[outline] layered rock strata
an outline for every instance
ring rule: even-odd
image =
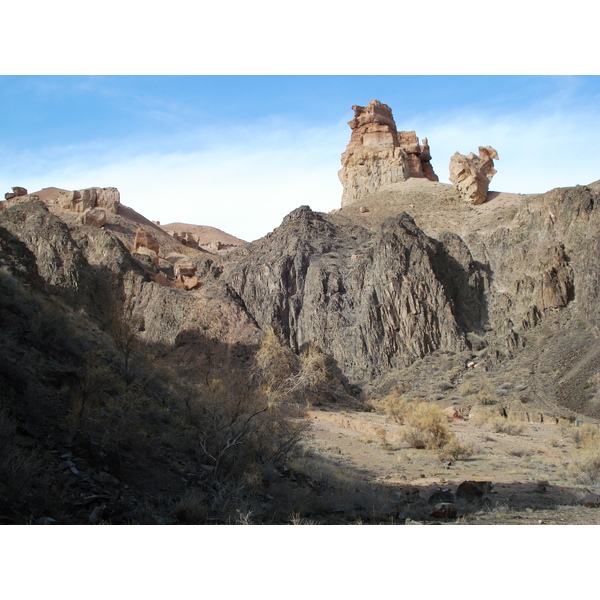
[[[410,177],[420,177],[438,181],[431,165],[431,156],[427,139],[421,145],[414,131],[406,132],[397,130],[390,107],[376,100],[372,100],[366,107],[353,106],[354,118],[348,124],[352,130],[350,142],[342,156],[342,169],[337,173],[343,186],[342,207],[351,204],[387,185],[405,181]]]
[[[479,146],[479,157],[472,153],[465,156],[457,152],[451,157],[449,169],[449,178],[457,190],[462,199],[474,205],[481,204],[486,201],[490,181],[496,173],[493,160],[499,158],[495,149],[490,146],[483,147]]]
[[[120,202],[120,194],[117,188],[103,188],[95,187],[72,191],[52,187],[43,189],[33,194],[29,194],[25,188],[19,187],[12,187],[14,193],[4,194],[8,204],[30,200],[41,201],[50,209],[55,208],[72,212],[83,213],[91,209],[101,209],[114,214],[118,213]]]

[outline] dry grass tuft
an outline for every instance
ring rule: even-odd
[[[596,484],[600,482],[600,430],[597,426],[590,423],[585,423],[575,429],[573,435],[577,450],[573,459],[573,465],[586,483]]]
[[[502,417],[498,417],[490,423],[494,432],[499,433],[503,433],[511,435],[519,435],[523,433],[524,427],[522,423],[508,420]]]
[[[450,430],[448,416],[439,405],[433,404],[419,399],[409,400],[400,390],[396,389],[381,401],[380,406],[394,421],[406,429],[401,433],[403,438],[412,448],[433,450],[437,451],[441,460],[459,460],[470,456],[473,452],[471,447],[460,442]]]

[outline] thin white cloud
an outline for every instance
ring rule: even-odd
[[[214,226],[247,240],[257,239],[278,226],[284,216],[301,204],[309,204],[314,210],[327,211],[339,206],[342,189],[337,178],[340,150],[346,143],[338,127],[328,131],[290,128],[284,129],[278,121],[273,128],[246,126],[225,131],[202,133],[203,151],[133,152],[137,144],[132,140],[106,148],[91,144],[57,149],[60,159],[51,162],[52,150],[35,157],[32,153],[12,157],[12,166],[5,161],[0,170],[0,181],[6,181],[5,186],[23,185],[31,191],[51,186],[74,189],[96,186],[114,186],[120,190],[122,202],[151,219],[165,223],[177,221]],[[165,140],[165,146],[172,147],[172,140]]]
[[[302,204],[307,204],[315,210],[326,211],[339,207],[342,189],[337,176],[341,155],[350,137],[350,128],[341,120],[328,128],[313,129],[277,117],[225,128],[204,128],[190,131],[184,136],[165,138],[134,138],[106,144],[94,142],[18,154],[18,150],[3,155],[0,167],[0,179],[7,191],[12,185],[22,185],[31,190],[52,186],[74,189],[96,186],[119,188],[123,202],[148,218],[166,223],[177,221],[214,226],[247,240],[257,239],[278,226],[285,215]],[[589,183],[600,178],[600,120],[594,107],[588,106],[572,112],[549,103],[532,111],[508,115],[497,115],[472,112],[418,116],[411,123],[418,135],[429,139],[433,157],[433,166],[441,181],[448,182],[448,163],[453,152],[476,152],[479,145],[491,145],[498,151],[497,174],[490,185],[493,190],[526,193],[543,192],[555,187]]]
[[[429,138],[433,157],[432,163],[441,181],[448,182],[448,166],[451,155],[458,150],[461,154],[478,153],[478,147],[490,145],[498,151],[499,159],[496,163],[497,173],[490,186],[493,190],[522,193],[544,192],[555,187],[587,184],[600,178],[600,118],[592,111],[572,112],[556,111],[537,115],[528,114],[497,116],[467,113],[461,116],[457,115],[447,120],[419,124],[418,134]]]

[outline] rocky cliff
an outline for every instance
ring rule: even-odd
[[[298,354],[314,343],[333,359],[342,375],[360,388],[437,351],[454,353],[490,369],[536,344],[538,326],[555,322],[555,340],[575,321],[580,331],[562,367],[554,369],[556,381],[568,375],[560,401],[567,404],[574,397],[580,410],[591,410],[584,387],[596,358],[598,323],[598,297],[600,290],[599,183],[554,190],[542,195],[499,195],[480,205],[464,204],[453,187],[420,176],[376,188],[360,187],[361,207],[354,202],[329,214],[319,214],[304,205],[288,215],[277,229],[260,240],[214,255],[180,243],[162,229],[119,203],[116,214],[105,208],[107,222],[99,226],[81,219],[68,193],[68,209],[24,195],[9,199],[0,215],[0,226],[29,249],[48,291],[94,319],[104,319],[106,308],[116,299],[125,318],[134,323],[139,339],[172,346],[193,335],[214,338],[225,346],[255,346],[270,328]],[[376,152],[384,146],[402,161],[402,173],[409,174],[406,158],[415,147],[403,146],[388,107],[375,102],[357,109],[353,126],[356,144],[350,150]]]
[[[255,345],[271,327],[296,353],[315,343],[333,358],[344,376],[360,386],[438,350],[466,354],[489,366],[515,356],[535,338],[536,327],[548,316],[570,315],[593,330],[598,327],[597,305],[600,288],[598,184],[553,190],[545,194],[498,199],[474,208],[451,196],[452,186],[423,180],[418,189],[405,183],[362,199],[369,211],[363,214],[353,205],[327,215],[313,212],[307,205],[292,212],[275,231],[261,239],[221,255],[195,254],[183,245],[170,262],[153,251],[154,260],[127,247],[114,231],[76,222],[68,225],[37,200],[22,201],[6,208],[0,215],[0,225],[25,244],[35,257],[37,269],[51,291],[97,318],[113,298],[118,298],[142,339],[173,346],[182,335],[207,335],[228,344]]]
[[[356,382],[368,380],[384,371],[413,361],[438,348],[461,350],[466,348],[465,338],[457,321],[457,294],[450,287],[450,279],[463,269],[457,264],[451,265],[443,245],[427,237],[406,212],[385,221],[379,230],[373,231],[316,213],[304,206],[287,216],[281,226],[265,238],[230,255],[220,276],[239,296],[248,312],[263,330],[274,328],[297,352],[314,342],[335,358],[342,372]]]

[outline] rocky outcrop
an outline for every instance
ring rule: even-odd
[[[73,239],[66,224],[50,213],[40,201],[23,201],[8,207],[0,215],[0,225],[6,229],[24,243],[36,258],[39,273],[54,290],[74,300],[78,294],[83,297],[93,295],[94,285],[81,250]]]
[[[355,113],[353,120],[348,123],[352,130],[350,142],[342,156],[342,168],[338,175],[343,186],[342,207],[353,203],[387,185],[404,181],[410,177],[424,177],[434,181],[438,180],[431,166],[431,156],[427,140],[421,146],[414,131],[408,132],[398,132],[390,107],[376,100],[372,100],[366,107],[352,106]]]
[[[241,299],[248,312],[263,330],[275,329],[297,352],[312,342],[334,357],[342,371],[354,381],[367,380],[388,369],[407,364],[436,349],[461,350],[467,346],[454,314],[454,303],[438,272],[438,244],[426,236],[406,213],[385,222],[378,232],[370,232],[363,228],[350,226],[340,227],[305,206],[293,211],[276,230],[264,238],[230,254],[220,276]]]
[[[142,227],[139,227],[136,232],[134,241],[132,249],[132,252],[137,252],[141,248],[145,248],[152,251],[158,256],[160,248],[158,243],[155,239],[152,234],[147,231]]]
[[[496,150],[489,146],[479,148],[479,157],[472,153],[465,156],[457,152],[451,157],[449,170],[450,170],[449,178],[457,190],[462,199],[474,205],[481,204],[486,201],[490,181],[496,173],[493,160],[499,158]]]
[[[106,188],[93,187],[76,191],[72,191],[55,188],[45,188],[36,193],[40,200],[44,202],[49,208],[56,208],[73,212],[83,213],[90,209],[99,208],[114,214],[118,213],[120,202],[120,192],[115,188],[110,187]]]
[[[162,226],[162,229],[186,247],[190,248],[203,250],[215,254],[219,254],[224,253],[247,243],[242,240],[213,227],[196,225],[181,223],[173,223]]]
[[[400,148],[404,150],[407,156],[409,177],[422,178],[426,178],[432,181],[438,181],[438,177],[434,172],[431,163],[431,154],[427,138],[423,138],[421,145],[414,130],[407,132],[399,131],[397,134],[398,141]]]
[[[22,187],[12,187],[12,193],[6,193],[5,196],[5,200],[10,200],[18,197],[22,197],[27,195],[27,189],[26,189]]]
[[[99,228],[103,227],[106,223],[106,213],[103,209],[95,208],[91,208],[86,211],[82,214],[81,221],[83,224],[88,225]]]

